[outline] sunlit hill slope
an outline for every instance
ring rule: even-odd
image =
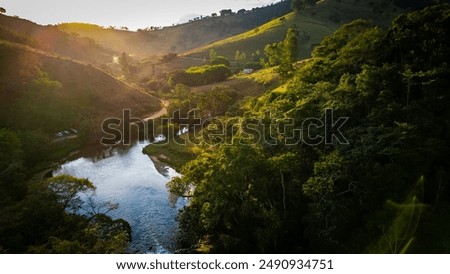
[[[235,36],[224,39],[190,51],[184,52],[182,56],[203,58],[208,56],[210,49],[214,49],[217,53],[233,59],[237,50],[245,53],[250,56],[257,51],[263,52],[265,45],[283,40],[289,27],[295,25],[298,31],[299,52],[300,58],[306,58],[310,56],[311,51],[324,37],[333,33],[341,25],[360,18],[374,21],[375,25],[387,26],[395,16],[401,13],[402,9],[396,6],[390,0],[359,1],[351,0],[323,0],[318,2],[314,7],[311,6],[297,13],[292,12],[253,29]]]
[[[100,124],[102,120],[111,117],[121,117],[122,109],[131,109],[133,114],[144,116],[160,109],[160,100],[132,87],[93,65],[73,59],[74,55],[63,56],[62,52],[66,50],[75,54],[71,47],[55,46],[55,41],[47,40],[48,45],[58,49],[54,51],[45,51],[38,45],[46,39],[36,40],[25,34],[9,30],[1,32],[0,41],[0,126],[21,130],[42,129],[52,135],[54,132],[72,127],[80,129],[89,140],[94,140],[100,131]],[[89,46],[88,49],[96,49]],[[79,52],[83,52],[82,46]],[[2,30],[6,29],[3,25]],[[77,38],[73,38],[78,42]]]
[[[88,37],[94,40],[104,47],[109,47],[114,50],[121,52],[125,51],[129,54],[136,56],[143,57],[154,55],[161,55],[169,52],[173,52],[177,53],[196,48],[205,44],[247,31],[269,21],[274,18],[281,16],[290,12],[291,8],[290,0],[285,0],[269,6],[248,10],[232,11],[235,13],[222,16],[218,14],[214,16],[208,15],[188,23],[162,28],[156,27],[152,27],[145,30],[131,31],[100,27],[101,26],[80,23],[60,24],[58,28],[68,33],[75,33],[83,37]]]

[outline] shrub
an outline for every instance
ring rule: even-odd
[[[176,71],[171,74],[169,78],[169,85],[173,87],[177,84],[183,84],[189,86],[196,86],[205,85],[209,84],[223,81],[231,75],[230,69],[226,65],[220,64],[222,65],[208,65],[197,67],[192,67],[186,70],[182,70]]]

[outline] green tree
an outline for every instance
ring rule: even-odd
[[[283,43],[283,62],[287,62],[292,63],[298,60],[298,38],[297,40],[298,32],[295,26],[289,28],[287,32],[286,37]]]
[[[228,67],[230,66],[230,62],[226,57],[222,56],[217,56],[215,57],[213,58],[215,59],[211,59],[211,65],[224,65]]]
[[[6,13],[6,10],[2,7],[0,7],[0,13]]]
[[[245,53],[244,52],[240,52],[238,49],[235,54],[235,60],[237,64],[241,66],[246,63],[247,58]]]
[[[26,192],[26,186],[24,181],[25,177],[25,171],[23,165],[23,158],[24,154],[21,142],[17,134],[11,130],[5,129],[0,129],[0,205],[4,206],[14,202],[15,201],[20,201],[24,196]]]
[[[130,75],[131,71],[131,65],[129,63],[128,56],[124,51],[121,56],[119,58],[118,62],[121,67],[122,74],[128,77]]]
[[[281,43],[273,43],[271,44],[267,44],[264,49],[265,60],[263,65],[266,67],[272,67],[281,64],[281,52],[282,50]]]
[[[317,1],[315,0],[292,0],[291,3],[291,8],[296,12],[298,12],[305,9],[308,6],[315,6]]]
[[[298,12],[304,9],[305,7],[305,1],[303,0],[292,0],[291,2],[291,6],[294,11]]]
[[[198,108],[204,113],[206,117],[215,117],[219,115],[224,115],[231,105],[236,101],[237,95],[236,91],[227,86],[217,85],[212,88],[211,91],[199,97]]]
[[[76,178],[68,175],[58,175],[60,176],[53,177],[44,182],[48,186],[49,190],[53,192],[56,196],[57,202],[61,205],[64,210],[68,210],[76,212],[80,210],[83,205],[83,201],[79,196],[80,193],[84,193],[91,192],[95,190],[95,186],[89,180]]]
[[[293,68],[293,62],[298,61],[298,42],[297,35],[298,33],[294,25],[288,29],[285,39],[281,42],[266,45],[264,51],[266,57],[265,64],[266,67],[279,66],[278,71],[282,77],[286,79],[292,76]]]
[[[210,49],[209,54],[209,58],[211,62],[213,60],[218,56],[216,51],[214,49]]]

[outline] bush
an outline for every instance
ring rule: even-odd
[[[230,62],[226,57],[222,56],[219,56],[215,57],[215,58],[211,60],[211,65],[224,65],[228,67],[230,66]]]
[[[177,84],[183,84],[189,86],[196,86],[205,85],[209,84],[223,81],[228,78],[231,74],[230,68],[222,64],[220,65],[209,65],[197,67],[192,67],[186,70],[182,70],[176,71],[171,74],[169,78],[169,85],[173,87]]]

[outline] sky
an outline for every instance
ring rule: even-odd
[[[231,9],[234,11],[244,8],[249,9],[280,1],[262,0],[126,0],[31,0],[0,0],[0,7],[5,7],[7,15],[16,15],[20,17],[43,25],[70,22],[80,22],[97,24],[103,26],[125,26],[133,30],[140,28],[145,28],[151,26],[168,26],[174,23],[181,23],[200,15],[209,15],[214,12],[218,13],[221,9]]]

